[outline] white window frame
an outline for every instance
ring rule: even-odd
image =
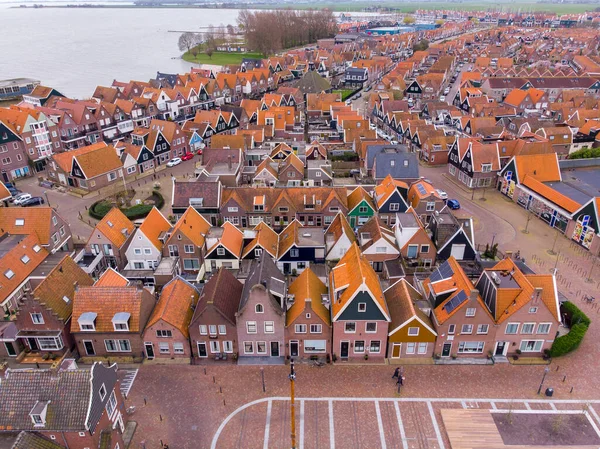
[[[508,322],[505,329],[505,334],[510,335],[514,335],[518,334],[520,325],[520,323],[514,322]],[[516,326],[515,331],[513,332],[509,332],[509,326],[514,326],[512,325]]]
[[[418,336],[420,331],[420,328],[418,327],[409,327],[408,330],[408,336]]]
[[[466,308],[465,316],[468,317],[474,317],[476,313],[476,308]]]
[[[534,322],[526,322],[521,325],[521,330],[520,334],[529,335],[533,335],[535,331],[535,327],[536,327]],[[531,329],[530,331],[526,331],[526,327]]]
[[[307,325],[305,324],[296,324],[295,327],[295,333],[307,333]]]
[[[519,347],[522,353],[528,353],[541,352],[543,347],[544,341],[545,340],[521,340]],[[531,350],[525,349],[528,342],[534,342],[534,348]],[[536,349],[536,346],[539,346],[539,349]]]
[[[35,324],[41,325],[45,324],[44,317],[43,319],[43,314],[38,312],[32,312],[31,314],[30,312],[31,319],[34,325]]]
[[[476,333],[479,335],[483,335],[488,334],[489,330],[489,325],[487,324],[478,324]],[[485,329],[485,331],[482,330]]]
[[[377,331],[377,322],[366,322],[365,325],[365,333],[376,333]],[[369,324],[373,324],[375,325],[375,329],[374,331],[370,331],[368,330],[368,326]]]
[[[362,312],[360,313],[366,312],[366,310],[367,304],[364,302],[359,302],[357,308],[358,306],[358,312]]]
[[[344,328],[344,333],[356,333],[356,322],[346,322]],[[348,326],[350,325],[353,325],[354,329],[352,330],[348,330]]]
[[[545,335],[549,334],[552,326],[552,323],[547,323],[543,322],[545,323],[538,323],[537,327],[537,331],[536,333],[541,335]],[[541,332],[540,329],[541,326],[547,326],[548,328],[546,332]]]
[[[248,334],[256,334],[257,332],[257,322],[255,321],[246,321],[246,329]],[[253,331],[250,329],[253,328]]]
[[[272,334],[275,333],[275,326],[274,321],[265,321],[264,324],[264,332]],[[271,330],[268,330],[269,329]]]
[[[310,333],[313,334],[321,334],[322,332],[322,325],[320,324],[311,324],[310,327]]]
[[[461,334],[468,335],[472,334],[473,332],[473,325],[471,324],[462,324],[461,329]]]

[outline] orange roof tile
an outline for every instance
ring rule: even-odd
[[[388,321],[390,320],[387,306],[383,292],[377,275],[370,264],[361,253],[355,241],[346,253],[330,273],[330,285],[331,309],[334,322],[357,291],[366,288],[370,292],[373,299],[380,309],[382,313]],[[341,294],[337,294],[341,290]]]
[[[288,293],[295,295],[294,303],[287,311],[286,322],[286,326],[290,326],[297,318],[301,316],[305,309],[307,300],[310,300],[311,309],[322,319],[328,327],[331,323],[329,310],[324,306],[322,300],[322,295],[327,294],[327,287],[310,268],[306,268],[300,275],[300,276],[291,283],[288,289]]]
[[[58,215],[50,207],[42,206],[43,207],[21,208],[3,208],[0,213],[0,235],[6,232],[15,235],[22,235],[35,234],[39,240],[40,244],[47,245],[50,243],[51,219],[54,214]]]
[[[582,205],[577,202],[557,191],[553,189],[551,185],[544,184],[535,179],[532,175],[527,174],[522,181],[522,184],[568,212],[572,213],[579,209]]]
[[[96,226],[96,229],[102,233],[110,242],[119,248],[121,248],[133,232],[135,228],[134,224],[123,214],[119,208],[113,207]]]
[[[101,287],[124,287],[129,285],[129,281],[123,276],[112,268],[110,266],[100,277],[94,284],[94,286]]]
[[[522,182],[526,175],[530,175],[537,180],[541,182],[556,181],[561,181],[561,176],[557,154],[555,153],[547,153],[543,154],[520,155],[515,156],[515,161],[519,182]]]
[[[211,225],[200,213],[191,206],[190,205],[177,222],[173,228],[169,240],[174,239],[180,233],[184,235],[188,238],[198,247],[203,247],[206,235],[210,229]]]
[[[162,251],[163,244],[158,238],[162,232],[165,232],[172,228],[169,222],[155,206],[153,208],[143,222],[139,229],[159,251]]]
[[[172,280],[162,289],[160,297],[147,323],[146,328],[148,328],[161,320],[173,326],[179,330],[185,338],[189,337],[189,330],[188,328],[194,313],[194,309],[199,297],[198,291],[189,283],[178,277]]]

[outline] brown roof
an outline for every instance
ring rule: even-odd
[[[86,286],[78,289],[75,294],[71,324],[71,332],[80,332],[78,320],[81,315],[89,312],[96,313],[95,326],[95,332],[102,332],[111,333],[115,332],[112,320],[116,313],[125,312],[130,314],[129,327],[129,332],[141,332],[146,324],[141,322],[143,301],[154,301],[153,297],[146,289],[135,286],[118,287]]]
[[[523,155],[515,156],[515,162],[520,183],[522,182],[526,175],[530,175],[537,180],[541,182],[556,181],[561,181],[561,175],[556,152],[547,154],[541,154]]]
[[[68,254],[59,263],[35,289],[33,292],[33,296],[39,303],[52,310],[53,314],[63,321],[67,320],[71,315],[73,307],[73,301],[76,288],[83,286],[90,286],[94,283],[93,279],[78,266]]]
[[[364,188],[358,185],[348,196],[348,210],[350,211],[360,204],[363,200],[367,202],[374,211],[376,206],[374,206],[372,198]]]
[[[256,232],[256,237],[245,246],[242,256],[244,257],[258,246],[259,246],[266,251],[273,257],[277,257],[278,253],[278,242],[279,236],[270,226],[263,221],[261,221],[254,229]]]
[[[100,142],[74,150],[61,153],[53,154],[52,158],[63,171],[71,173],[73,158],[82,170],[86,178],[90,179],[117,169],[122,168],[122,163],[114,147],[103,142]]]
[[[312,311],[318,315],[328,327],[331,323],[329,309],[323,305],[322,296],[327,294],[327,287],[310,268],[306,268],[300,275],[300,276],[291,283],[288,289],[288,293],[295,296],[294,302],[291,307],[287,310],[286,322],[286,326],[290,326],[296,319],[302,315],[306,307],[306,303],[310,301]]]
[[[202,294],[198,302],[192,323],[196,321],[197,317],[205,310],[207,306],[212,304],[231,324],[235,325],[236,321],[236,314],[239,308],[243,288],[243,284],[238,281],[228,269],[221,267],[216,275],[211,277],[203,289]]]
[[[119,248],[121,248],[133,232],[135,228],[134,224],[123,214],[119,208],[113,207],[96,226],[96,229],[102,233],[112,244]]]
[[[229,222],[225,222],[222,227],[223,228],[223,232],[219,241],[211,248],[207,250],[207,254],[211,252],[219,245],[221,245],[231,252],[235,257],[240,257],[243,247],[243,233],[234,225]]]
[[[162,250],[163,244],[158,238],[162,232],[165,232],[171,229],[171,225],[168,221],[156,207],[154,207],[143,222],[139,229],[151,242],[160,252]]]
[[[389,328],[390,337],[401,326],[411,319],[416,317],[423,323],[431,329],[433,334],[435,334],[431,321],[428,316],[415,306],[415,302],[422,299],[421,294],[416,291],[404,278],[389,287],[384,293],[390,314],[391,322]]]
[[[343,213],[339,212],[338,213],[329,226],[326,231],[326,235],[334,235],[334,241],[337,242],[343,234],[346,234],[349,239],[351,243],[356,241],[356,237],[353,230],[350,226],[346,217]]]
[[[177,328],[186,338],[189,337],[189,325],[192,319],[194,312],[193,308],[197,303],[199,295],[197,290],[190,283],[178,277],[172,280],[163,288],[159,299],[148,321],[146,329],[161,320]]]

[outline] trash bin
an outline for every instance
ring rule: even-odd
[[[547,388],[545,391],[545,395],[548,397],[552,397],[554,392],[553,388]]]

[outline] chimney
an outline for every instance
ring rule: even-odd
[[[513,256],[513,252],[512,250],[510,251],[506,251],[505,254],[506,259],[511,259],[512,261]]]
[[[477,299],[479,295],[479,291],[476,289],[471,289],[469,296],[469,300],[472,301],[477,301]]]
[[[543,288],[541,287],[535,287],[534,290],[532,297],[532,304],[538,304],[541,298],[542,292],[543,292]]]
[[[232,168],[232,158],[230,154],[228,157],[228,169],[231,170]]]

